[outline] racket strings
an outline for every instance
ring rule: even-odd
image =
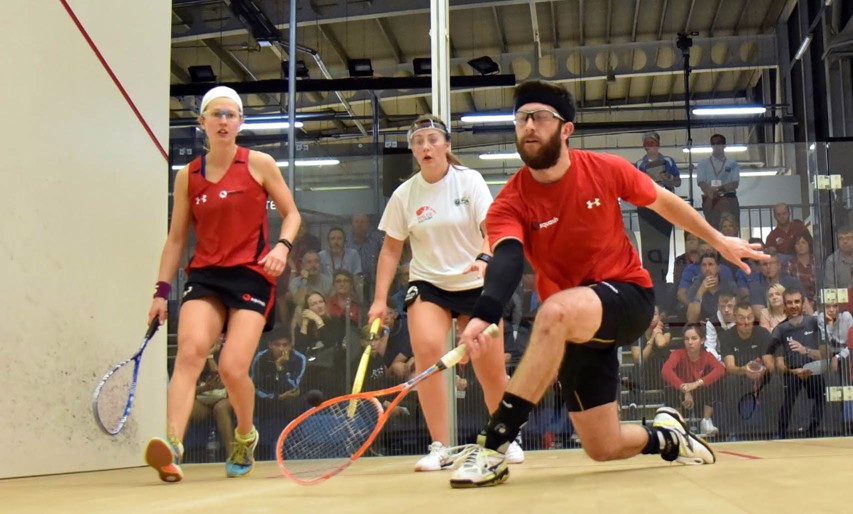
[[[382,413],[381,405],[371,397],[353,399],[345,399],[331,403],[316,411],[289,430],[279,444],[280,460],[282,466],[291,477],[303,481],[310,481],[328,476],[346,467],[370,438]],[[355,402],[355,411],[350,409],[351,400]]]
[[[108,377],[99,391],[95,404],[96,413],[99,421],[109,433],[115,433],[120,429],[126,409],[134,378],[134,362],[132,361],[120,367]]]

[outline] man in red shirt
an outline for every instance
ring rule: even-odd
[[[772,247],[776,248],[777,253],[783,256],[783,260],[788,260],[792,259],[795,253],[794,246],[795,238],[802,234],[810,235],[806,226],[799,220],[791,220],[790,215],[789,206],[785,203],[779,203],[774,206],[774,217],[777,221],[777,225],[768,235],[765,243],[765,247]]]
[[[621,425],[617,412],[618,346],[632,343],[649,325],[655,305],[651,279],[624,232],[619,199],[650,209],[711,244],[729,262],[739,263],[746,274],[750,270],[741,258],[764,259],[763,255],[743,239],[723,236],[676,195],[660,187],[628,161],[613,155],[568,149],[568,140],[574,130],[574,99],[562,86],[533,80],[517,86],[515,93],[516,146],[526,165],[512,177],[491,206],[486,221],[494,255],[488,267],[483,292],[459,341],[475,357],[493,340],[482,331],[500,320],[503,307],[519,283],[525,255],[537,273],[537,288],[541,299],[528,348],[509,384],[501,402],[478,437],[479,448],[472,450],[451,478],[451,487],[473,487],[500,484],[509,477],[504,453],[556,375],[560,379],[570,418],[588,456],[599,461],[627,458],[641,453],[660,454],[665,460],[693,464],[713,463],[716,459],[708,444],[690,432],[679,412],[667,407],[659,409],[652,426]]]

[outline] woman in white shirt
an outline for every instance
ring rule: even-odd
[[[408,315],[408,325],[417,372],[421,372],[436,362],[445,352],[445,343],[453,318],[457,317],[457,330],[462,332],[469,319],[474,303],[481,293],[486,266],[490,258],[484,222],[492,197],[481,174],[464,166],[451,152],[450,135],[446,124],[436,116],[424,115],[415,121],[408,132],[409,145],[420,167],[419,171],[395,190],[384,211],[378,228],[386,234],[378,262],[374,300],[368,315],[370,321],[383,316],[387,307],[387,296],[400,259],[405,241],[409,240],[412,250],[409,285],[404,301]],[[459,452],[449,447],[448,394],[444,376],[434,376],[418,386],[420,403],[433,441],[426,456],[417,461],[415,471],[432,471],[451,468]],[[471,361],[483,389],[485,401],[490,413],[497,408],[507,383],[502,340],[489,346],[489,353]],[[514,443],[507,453],[508,462],[522,462],[524,458],[520,445]]]

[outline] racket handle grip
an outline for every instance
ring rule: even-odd
[[[438,363],[438,367],[443,370],[456,365],[466,355],[467,349],[464,344],[458,346],[443,356]],[[496,324],[491,324],[482,332],[492,337],[497,337],[499,334],[499,329]]]
[[[160,322],[159,317],[155,316],[151,322],[149,326],[148,330],[145,335],[145,339],[150,339],[156,333],[160,326]]]
[[[377,338],[379,331],[381,327],[381,323],[382,319],[378,316],[373,322],[370,327],[369,340],[373,341]]]

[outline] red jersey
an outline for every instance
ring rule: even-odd
[[[497,242],[504,238],[515,238],[522,242],[526,257],[536,271],[538,291],[541,301],[561,290],[608,280],[634,283],[647,288],[653,287],[649,273],[643,268],[638,254],[626,235],[619,203],[620,198],[640,207],[653,203],[657,195],[654,182],[625,159],[614,155],[580,150],[569,150],[571,165],[560,181],[549,184],[538,183],[531,175],[530,170],[526,165],[510,179],[490,207],[486,221],[489,241]]]
[[[244,266],[257,272],[266,278],[271,284],[275,284],[275,278],[267,275],[258,261],[269,251],[266,208],[267,192],[250,174],[248,165],[249,149],[238,147],[233,161],[219,182],[210,182],[200,173],[203,156],[195,159],[189,164],[188,191],[193,225],[198,241],[188,268],[195,269],[210,266],[227,267]]]
[[[700,350],[699,358],[696,362],[690,361],[686,349],[679,349],[672,352],[662,368],[662,376],[666,382],[677,390],[685,383],[690,383],[702,379],[706,387],[711,385],[722,379],[725,374],[725,367],[710,353],[704,350]]]

